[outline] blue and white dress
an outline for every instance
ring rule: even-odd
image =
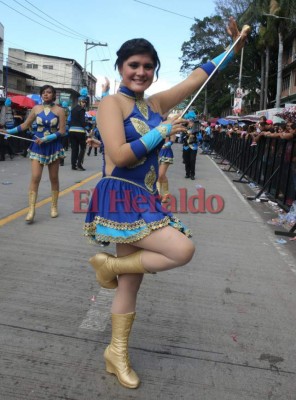
[[[51,163],[60,158],[65,158],[65,155],[60,136],[58,138],[49,142],[45,142],[40,145],[36,143],[32,143],[28,149],[29,153],[29,159],[40,161],[40,164],[47,165]],[[42,111],[37,115],[35,120],[37,127],[33,135],[39,138],[58,132],[59,117],[51,111],[51,105],[44,105]]]
[[[162,147],[159,153],[159,163],[162,164],[173,164],[174,160],[174,155],[171,146],[169,147]]]
[[[162,141],[159,145],[132,166],[124,167],[114,167],[110,176],[105,174],[105,161],[103,157],[103,176],[94,190],[86,217],[84,228],[84,235],[99,242],[124,243],[131,243],[139,240],[149,235],[152,231],[170,225],[190,237],[190,231],[176,218],[162,206],[156,187],[156,182],[158,178],[158,153],[164,142]],[[162,120],[160,114],[153,112],[144,100],[137,98],[134,93],[125,87],[120,87],[120,93],[135,100],[135,104],[131,113],[124,121],[125,134],[127,143],[137,140],[154,128],[161,124]]]

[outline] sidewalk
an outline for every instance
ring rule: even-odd
[[[196,181],[184,179],[184,166],[181,161],[181,145],[174,145],[175,163],[169,170],[171,193],[180,199],[180,189],[187,189],[188,197],[197,194],[196,185],[201,185],[205,190],[206,197],[218,194],[224,201],[224,209],[219,213],[177,213],[178,217],[192,230],[196,251],[194,258],[188,266],[162,273],[145,276],[138,299],[137,315],[130,340],[130,359],[142,382],[138,390],[129,390],[121,387],[113,376],[105,373],[103,351],[110,338],[109,310],[114,291],[98,288],[93,271],[87,259],[102,248],[90,245],[82,236],[83,214],[73,214],[73,194],[70,189],[60,198],[59,217],[52,220],[49,215],[49,203],[37,208],[35,224],[25,225],[23,216],[9,221],[1,228],[0,311],[0,400],[95,400],[157,399],[164,400],[296,400],[296,361],[295,356],[296,308],[295,241],[279,246],[273,233],[274,228],[265,222],[273,216],[265,203],[250,203],[242,194],[250,189],[245,185],[235,186],[209,156],[198,155]],[[8,185],[0,184],[1,219],[27,206],[27,189],[30,173],[28,160],[19,158],[0,164],[0,182],[11,181]],[[85,159],[86,171],[70,171],[69,156],[61,170],[61,191],[75,184],[81,189],[89,190],[95,186],[97,178],[83,182],[100,171],[101,157],[90,156]],[[40,190],[40,200],[45,199],[50,192],[46,170]],[[114,252],[114,245],[104,250]]]

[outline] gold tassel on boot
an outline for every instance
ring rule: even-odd
[[[29,193],[29,210],[25,220],[28,223],[32,223],[35,215],[35,206],[37,198],[37,192],[31,191]]]
[[[58,201],[59,191],[52,191],[51,194],[52,194],[52,198],[51,209],[50,214],[52,218],[56,218],[58,216],[58,212],[57,205]]]
[[[104,356],[106,364],[106,371],[116,375],[120,383],[127,388],[136,388],[140,385],[140,381],[135,371],[131,368],[128,353],[128,341],[133,322],[135,318],[135,312],[125,314],[112,314],[112,337],[110,345],[105,349]]]
[[[102,287],[112,289],[118,287],[117,279],[117,275],[128,273],[150,273],[143,268],[141,260],[141,254],[143,250],[140,250],[127,256],[121,257],[115,257],[107,253],[99,253],[92,257],[89,261],[91,265],[92,265],[96,272],[96,278],[99,283]]]
[[[168,182],[163,182],[162,185],[163,190],[163,194],[161,202],[164,203],[168,202],[168,198],[170,194],[169,190],[169,186]]]

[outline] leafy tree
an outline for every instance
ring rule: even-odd
[[[219,16],[207,17],[202,20],[196,19],[194,24],[191,28],[191,37],[189,41],[184,42],[181,49],[183,53],[181,59],[182,63],[181,72],[187,74],[200,65],[215,57],[218,54],[222,53],[229,42],[225,27],[225,21]],[[234,62],[226,70],[219,73],[219,80],[217,76],[212,79],[207,86],[207,100],[208,104],[204,105],[204,94],[201,94],[194,104],[196,109],[201,110],[208,109],[212,115],[219,115],[222,108],[229,107],[230,101],[230,97],[229,84],[234,83],[236,76],[236,71],[238,67],[238,61]]]

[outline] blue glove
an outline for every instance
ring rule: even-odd
[[[163,147],[168,148],[172,146],[173,144],[173,142],[169,141],[167,142],[163,145]]]
[[[44,143],[49,142],[55,140],[62,135],[58,132],[57,132],[49,135],[47,135],[41,138],[41,141]]]
[[[148,132],[142,137],[130,143],[131,148],[137,158],[140,159],[152,150],[163,140],[168,137],[172,129],[172,124],[162,124]]]

